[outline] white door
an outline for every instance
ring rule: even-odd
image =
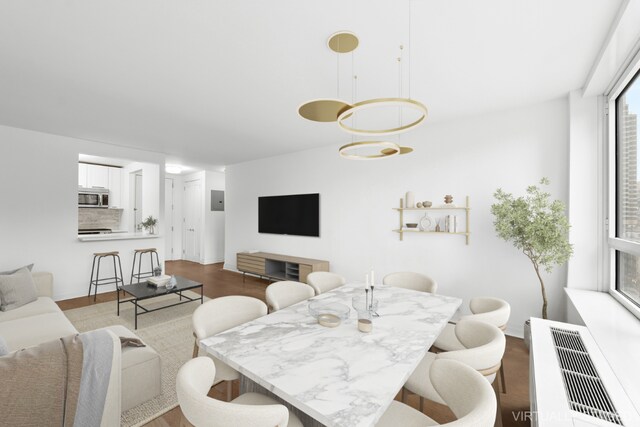
[[[184,218],[184,245],[183,247],[184,259],[196,262],[200,262],[200,242],[201,224],[203,201],[203,195],[201,189],[201,182],[198,180],[186,182],[184,190],[185,192],[183,212]]]
[[[169,178],[165,178],[165,228],[164,232],[165,238],[165,258],[168,260],[174,260],[173,240],[174,218],[174,187],[173,179]]]
[[[142,229],[141,223],[143,219],[142,218],[142,196],[143,198],[142,189],[142,181],[143,177],[141,173],[135,173],[134,196],[134,229],[137,231],[141,231]]]

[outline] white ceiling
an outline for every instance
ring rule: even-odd
[[[340,70],[341,98],[352,100],[351,69],[358,75],[357,99],[398,95],[398,45],[404,44],[403,94],[424,102],[430,109],[429,123],[561,97],[571,90],[582,87],[622,0],[414,0],[411,15],[408,0],[255,0],[251,1],[181,0],[44,0],[28,1],[0,0],[0,124],[169,153],[171,161],[217,166],[319,146],[345,143],[349,138],[334,125],[303,121],[296,113],[298,105],[310,99],[336,97],[337,74]],[[362,42],[355,54],[342,56],[338,68],[335,54],[325,46],[330,33],[346,29],[356,32]]]

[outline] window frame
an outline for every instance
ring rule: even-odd
[[[606,258],[605,267],[608,271],[608,290],[609,294],[634,315],[640,319],[640,303],[635,302],[617,289],[617,251],[640,257],[640,242],[634,242],[616,237],[617,229],[617,181],[618,177],[617,162],[617,109],[616,100],[630,84],[640,82],[640,52],[638,52],[605,95],[605,139],[607,146],[606,154],[607,173],[607,184],[604,189],[607,202],[607,213],[605,223],[605,232],[606,240],[604,253]]]

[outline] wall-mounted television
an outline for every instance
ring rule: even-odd
[[[264,233],[319,237],[320,226],[319,219],[320,211],[319,198],[320,194],[301,194],[297,195],[267,196],[258,198],[259,211],[258,214],[258,223],[259,233]]]

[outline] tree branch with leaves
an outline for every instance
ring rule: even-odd
[[[494,225],[498,236],[506,241],[511,242],[517,249],[522,251],[531,261],[540,284],[543,302],[542,311],[542,318],[547,320],[547,311],[548,303],[544,281],[541,274],[541,268],[550,273],[555,266],[565,264],[573,254],[573,247],[568,240],[570,225],[565,213],[566,208],[563,202],[559,200],[550,201],[550,193],[543,191],[541,187],[533,185],[527,188],[525,196],[516,198],[511,194],[499,189],[493,194],[497,202],[491,206],[491,211],[495,218]],[[548,178],[542,178],[539,185],[549,185]]]

